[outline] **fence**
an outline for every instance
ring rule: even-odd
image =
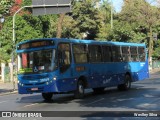
[[[152,64],[152,69],[160,68],[160,61],[156,60],[157,61],[153,61]]]
[[[5,81],[3,82],[10,82],[10,70],[9,66],[6,66],[4,70],[5,80],[4,78]]]
[[[0,82],[5,82],[3,83],[9,82],[13,82],[13,80],[11,80],[11,71],[10,73],[11,69],[11,64],[10,62],[8,66],[3,63],[1,63],[0,69],[1,67],[0,76]],[[16,74],[17,73],[16,70],[16,66],[14,66],[13,71],[14,75],[13,76],[14,78],[12,79],[16,80],[17,79]]]

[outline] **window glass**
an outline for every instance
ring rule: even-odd
[[[145,48],[143,47],[138,47],[138,51],[139,61],[145,61],[145,54],[146,56],[145,52]]]
[[[63,43],[59,44],[58,49],[59,62],[63,64],[64,65],[69,65],[71,61],[70,56],[70,45],[66,43],[61,44]]]
[[[113,62],[118,62],[122,61],[121,51],[120,46],[112,46],[112,54]]]
[[[131,57],[131,61],[139,61],[137,51],[137,47],[130,47]]]
[[[87,46],[85,45],[73,45],[73,50],[75,63],[87,63],[88,62],[87,55]]]
[[[90,62],[101,62],[102,61],[102,57],[101,46],[95,45],[89,45],[89,58]]]
[[[130,50],[130,48],[128,47],[121,47],[122,53],[122,57],[123,59],[122,60],[126,62],[131,61]]]
[[[66,43],[60,43],[58,46],[58,61],[61,74],[62,73],[63,73],[68,70],[69,66],[70,68],[71,61],[70,46],[70,44]]]
[[[102,46],[103,52],[103,61],[106,62],[112,62],[112,55],[111,50],[111,46]]]
[[[56,68],[55,57],[55,50],[40,50],[38,51],[31,52],[25,53],[20,53],[18,56],[19,59],[18,60],[19,70],[18,68],[18,73],[21,74],[35,73],[48,72],[52,71]]]

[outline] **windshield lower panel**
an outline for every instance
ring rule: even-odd
[[[39,73],[50,72],[54,70],[55,68],[55,50],[51,49],[53,50],[45,50],[30,52],[24,53],[20,53],[18,56],[18,73],[21,74]]]

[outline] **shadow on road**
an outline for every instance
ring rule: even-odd
[[[99,119],[103,118],[106,114],[102,112],[104,111],[110,111],[115,112],[115,110],[120,112],[125,111],[132,111],[130,112],[137,111],[143,111],[160,110],[159,102],[160,100],[160,89],[158,86],[160,85],[160,81],[158,80],[152,81],[154,80],[147,80],[147,81],[133,84],[131,89],[127,91],[119,91],[115,88],[107,88],[103,93],[99,94],[93,94],[92,89],[86,90],[85,98],[83,99],[74,99],[74,95],[72,94],[62,94],[54,95],[52,100],[50,101],[44,101],[42,98],[41,94],[36,95],[32,94],[34,95],[23,96],[17,100],[17,103],[26,103],[33,104],[35,103],[44,106],[48,105],[52,107],[49,109],[59,106],[65,108],[62,110],[66,110],[71,111],[75,108],[76,108],[73,104],[78,106],[79,107],[75,110],[84,110],[83,114],[80,115],[80,117],[87,117],[85,120],[90,120],[91,118],[92,117],[88,117],[88,116],[100,116]],[[92,110],[96,110],[100,107],[101,113],[96,112],[92,112],[87,114],[88,113],[84,111]],[[144,118],[144,120],[155,120],[159,120],[156,118],[149,117],[151,118]],[[115,120],[128,120],[128,116],[126,119],[125,118],[121,118],[111,119]],[[35,109],[39,108],[38,106],[33,108]],[[140,120],[143,120],[143,118],[140,118]],[[57,111],[59,110],[55,109],[53,109]],[[96,118],[92,118],[93,119],[93,120]],[[138,119],[138,117],[135,118]]]

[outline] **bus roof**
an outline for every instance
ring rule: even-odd
[[[58,43],[58,42],[62,42],[77,43],[92,44],[95,45],[93,44],[105,45],[103,44],[108,45],[113,45],[128,46],[145,46],[145,44],[143,43],[135,43],[121,42],[108,41],[100,40],[102,41],[88,40],[74,39],[60,38],[41,38],[43,39],[38,39],[26,40],[19,43],[18,44],[18,45],[31,42],[35,41],[48,40],[54,41]]]

